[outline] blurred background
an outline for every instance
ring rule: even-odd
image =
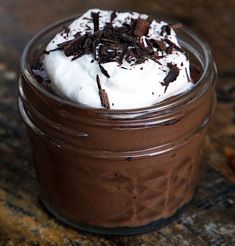
[[[0,246],[29,245],[64,245],[69,246],[88,245],[131,246],[146,245],[150,246],[165,245],[235,245],[235,150],[235,0],[103,0],[0,0]],[[218,97],[218,105],[215,119],[206,142],[206,150],[204,163],[206,170],[199,187],[197,194],[188,211],[181,219],[158,231],[148,234],[134,237],[118,238],[108,238],[82,234],[60,224],[45,212],[38,199],[38,190],[25,129],[17,111],[17,84],[19,73],[19,60],[25,45],[35,33],[53,22],[68,16],[75,15],[91,8],[126,10],[134,10],[158,16],[158,15],[173,19],[186,25],[199,34],[210,46],[219,70]]]

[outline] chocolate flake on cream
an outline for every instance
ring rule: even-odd
[[[102,89],[99,76],[98,75],[97,73],[96,77],[97,85],[99,90],[99,94],[102,106],[108,109],[110,109],[109,99],[107,94],[105,90],[103,89]]]
[[[175,81],[177,78],[179,74],[179,69],[176,64],[168,63],[167,65],[170,70],[166,77],[164,78],[164,82],[162,82],[162,85],[165,86],[165,93],[170,83]]]
[[[169,25],[166,25],[162,26],[160,34],[162,36],[163,36],[165,32],[168,36],[169,35],[171,34],[171,27]]]

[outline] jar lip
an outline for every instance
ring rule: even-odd
[[[190,90],[153,105],[146,107],[137,108],[133,109],[113,109],[111,110],[103,108],[92,108],[84,104],[78,103],[73,102],[59,97],[52,93],[48,91],[40,85],[34,76],[28,62],[28,56],[30,53],[31,49],[40,37],[58,27],[63,25],[68,22],[72,22],[74,19],[79,17],[79,15],[74,15],[58,21],[50,25],[43,29],[31,38],[24,50],[21,58],[20,65],[21,72],[24,78],[29,81],[32,86],[50,99],[62,104],[75,108],[85,110],[102,115],[118,116],[119,115],[136,115],[141,114],[144,112],[152,113],[157,112],[161,112],[168,109],[177,107],[179,105],[183,105],[188,102],[189,102],[195,98],[195,95],[199,95],[210,85],[206,82],[210,79],[215,68],[214,66],[213,59],[209,45],[196,34],[187,27],[183,26],[180,30],[184,32],[194,40],[195,40],[202,50],[205,58],[205,62],[202,74],[194,87]],[[168,18],[162,18],[163,21]]]

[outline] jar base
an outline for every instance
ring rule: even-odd
[[[57,211],[56,211],[49,206],[41,196],[40,198],[42,203],[45,208],[54,218],[60,222],[65,225],[70,226],[83,232],[86,232],[94,234],[118,236],[124,236],[140,234],[146,233],[158,230],[164,227],[177,220],[181,214],[182,214],[186,211],[190,204],[192,199],[177,210],[176,213],[169,217],[152,222],[148,224],[142,226],[132,227],[126,227],[108,228],[91,225],[90,225],[76,221],[71,219],[67,219]]]

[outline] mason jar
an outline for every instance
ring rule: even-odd
[[[48,43],[61,28],[71,23],[74,18],[68,18],[45,29],[35,36],[29,43],[25,49],[21,61],[21,75],[19,81],[19,111],[26,125],[32,151],[35,169],[39,184],[41,200],[50,213],[65,223],[89,232],[116,235],[125,235],[146,232],[160,227],[168,223],[187,206],[194,194],[199,178],[203,148],[203,143],[215,111],[216,101],[215,89],[216,77],[216,68],[208,45],[192,32],[184,27],[177,31],[179,42],[188,54],[191,63],[200,67],[201,74],[196,84],[191,90],[168,99],[149,107],[126,110],[95,109],[57,96],[39,84],[32,70],[32,65],[45,48]]]

